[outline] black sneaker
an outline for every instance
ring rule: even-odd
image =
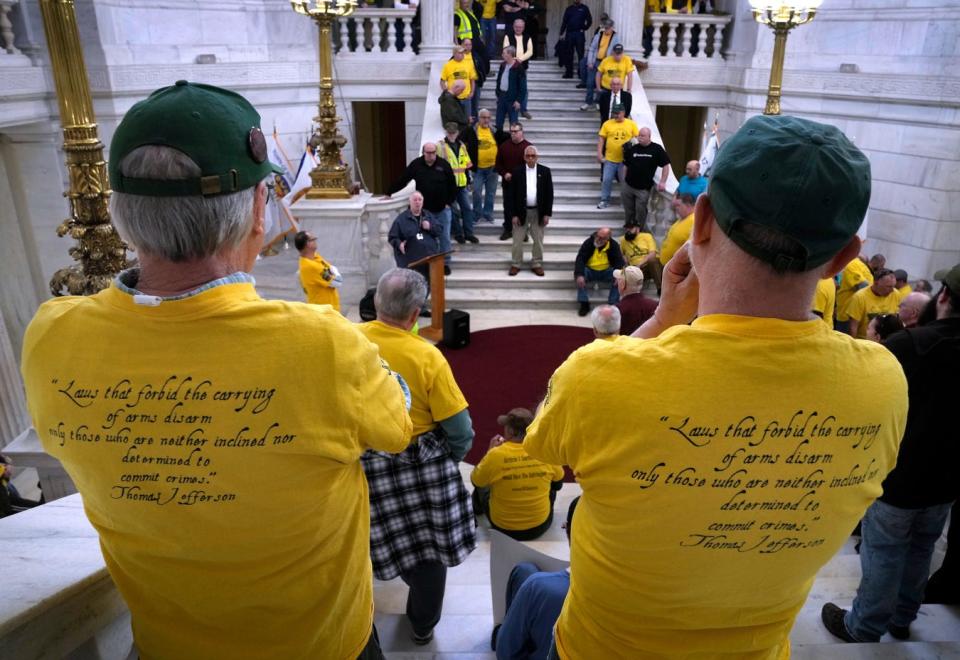
[[[586,87],[586,85],[585,84],[581,82],[576,85],[576,88],[581,89],[585,89]]]
[[[444,268],[444,274],[446,275],[450,275],[452,271],[449,265],[445,265]]]
[[[465,236],[466,241],[475,244],[479,243],[479,239],[474,235],[470,234],[472,235],[469,235]]]
[[[422,308],[419,314],[420,317],[428,318],[432,318],[432,313],[430,309],[426,308]]]
[[[588,315],[590,312],[590,302],[581,302],[579,304],[578,315],[582,317]]]
[[[496,645],[498,634],[502,624],[496,624],[492,631],[490,644],[491,650],[496,651]]]
[[[566,73],[561,77],[564,79],[572,79],[573,77],[572,71],[568,73]]]
[[[898,640],[905,641],[910,639],[910,629],[909,625],[905,626],[898,626],[893,624],[889,624],[887,629],[891,636]]]
[[[844,620],[847,610],[841,608],[828,601],[823,607],[821,613],[821,618],[824,625],[831,634],[845,642],[854,643],[859,643],[847,630]]]
[[[424,635],[420,635],[415,632],[411,632],[411,638],[414,644],[422,646],[427,644],[433,640],[434,636],[433,628]]]
[[[464,244],[466,241],[465,237],[461,235],[458,235],[454,237],[457,243],[462,244]]]
[[[508,240],[512,239],[512,231],[508,230],[504,230],[501,234],[499,238],[499,240],[503,241],[504,240]]]

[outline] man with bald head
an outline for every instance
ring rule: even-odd
[[[694,199],[707,190],[708,182],[706,178],[700,175],[700,164],[698,160],[690,160],[685,167],[685,173],[680,179],[676,194],[678,195],[686,193],[692,195]]]
[[[609,305],[616,305],[620,298],[620,293],[614,278],[614,272],[624,267],[624,261],[620,247],[611,237],[612,233],[610,227],[601,227],[583,242],[576,257],[574,275],[577,286],[578,316],[586,316],[590,311],[588,288],[594,282],[609,285],[608,301]]]
[[[645,232],[649,198],[657,169],[660,168],[660,176],[656,186],[658,191],[664,191],[669,173],[670,158],[661,145],[652,141],[652,135],[649,127],[641,127],[637,138],[627,143],[623,149],[623,162],[626,175],[621,177],[621,198],[624,210],[625,225],[635,225]]]
[[[922,292],[911,292],[904,297],[899,306],[898,314],[905,328],[916,327],[920,316],[922,312],[930,302],[931,298],[929,294]]]
[[[524,164],[516,168],[512,173],[511,191],[513,198],[510,208],[512,212],[512,258],[509,276],[516,276],[519,272],[523,257],[523,242],[528,235],[533,242],[531,268],[536,276],[543,277],[543,245],[544,231],[552,216],[554,195],[551,171],[548,167],[538,164],[538,150],[531,145],[524,148]]]

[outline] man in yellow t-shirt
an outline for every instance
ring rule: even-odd
[[[893,271],[896,278],[896,289],[901,300],[901,301],[914,290],[908,282],[908,275],[906,271],[902,269],[897,269]]]
[[[519,541],[528,541],[538,538],[550,527],[553,517],[553,506],[556,493],[562,486],[564,473],[562,467],[547,465],[527,456],[522,444],[528,426],[534,417],[526,408],[516,408],[497,418],[497,423],[504,428],[503,434],[497,434],[492,438],[487,452],[471,473],[471,481],[475,488],[472,497],[475,515],[487,515],[491,527]]]
[[[858,256],[845,267],[841,274],[836,296],[836,312],[838,317],[845,308],[850,299],[856,291],[874,284],[874,278],[869,266],[863,257]],[[839,322],[839,318],[835,318],[835,325],[836,329],[846,332],[848,324]]]
[[[874,283],[869,287],[861,289],[852,296],[844,309],[838,312],[838,320],[849,322],[848,331],[851,336],[862,339],[866,338],[867,327],[871,319],[881,314],[897,314],[900,302],[900,297],[895,290],[895,276],[892,270],[882,269],[876,272]]]
[[[596,85],[598,89],[611,90],[611,82],[612,78],[618,78],[622,81],[624,90],[629,93],[632,85],[632,78],[631,73],[635,71],[636,67],[630,57],[624,54],[622,44],[616,44],[612,50],[612,54],[602,59],[596,70]]]
[[[637,224],[625,224],[624,229],[624,235],[619,242],[626,265],[635,266],[641,269],[644,276],[652,279],[655,283],[659,295],[661,288],[662,266],[658,258],[656,242],[654,236],[648,232],[643,232]]]
[[[817,281],[835,274],[859,251],[858,229],[869,202],[869,161],[834,127],[786,116],[756,116],[726,141],[715,162],[709,190],[697,201],[693,237],[668,264],[658,311],[633,335],[577,351],[553,374],[543,403],[523,442],[528,455],[548,464],[570,465],[583,490],[572,536],[570,589],[554,631],[559,658],[725,657],[757,660],[789,657],[789,632],[819,569],[838,552],[895,464],[907,414],[906,382],[898,361],[885,348],[831,331],[809,311]],[[870,374],[871,388],[863,387],[863,374]],[[643,390],[643,405],[631,405]],[[652,373],[660,386],[649,388]]]
[[[474,83],[477,79],[477,74],[472,61],[465,59],[466,50],[460,45],[454,47],[452,58],[446,62],[441,70],[440,79],[441,91],[451,89],[455,81],[463,81],[464,89],[456,96],[468,117],[474,116],[472,109],[472,97],[474,89]]]
[[[379,348],[381,356],[406,380],[411,397],[410,415],[413,425],[410,445],[399,455],[370,451],[361,459],[370,489],[371,513],[370,547],[374,576],[385,581],[399,576],[410,588],[406,612],[412,628],[414,644],[423,645],[430,641],[441,614],[447,568],[461,564],[476,547],[475,524],[469,497],[457,466],[472,446],[473,429],[466,401],[455,380],[449,364],[438,349],[424,339],[411,333],[428,292],[425,278],[413,270],[396,268],[386,272],[378,282],[374,299],[378,319],[360,326],[360,331]]]
[[[811,310],[824,321],[831,330],[835,327],[833,323],[835,308],[836,286],[834,277],[821,279],[817,284],[812,304]]]
[[[59,297],[42,304],[25,334],[22,367],[30,414],[46,451],[61,462],[82,495],[85,513],[97,531],[106,566],[131,613],[134,640],[142,658],[332,658],[381,657],[373,627],[373,595],[369,548],[369,503],[360,458],[367,450],[398,452],[407,445],[412,428],[402,388],[369,341],[331,307],[260,299],[250,274],[264,237],[265,179],[276,167],[269,162],[258,113],[244,98],[229,90],[181,81],[134,105],[114,132],[109,156],[112,220],[139,257],[139,268],[123,271],[109,288],[88,297]]]
[[[666,266],[673,256],[691,236],[694,223],[694,212],[697,200],[689,193],[683,193],[675,196],[672,202],[672,207],[678,219],[669,229],[664,239],[661,250],[660,259],[662,266]]]
[[[600,128],[597,146],[597,158],[602,167],[601,199],[597,206],[598,209],[608,208],[610,199],[612,186],[614,177],[623,165],[623,145],[639,134],[639,129],[635,122],[625,118],[625,108],[621,105],[611,106],[611,119],[607,120]]]
[[[342,284],[342,277],[337,269],[316,252],[317,240],[316,236],[309,232],[301,231],[295,235],[294,245],[300,254],[299,263],[299,279],[308,303],[315,304],[330,304],[337,312],[341,311],[338,289]]]
[[[480,19],[480,24],[483,35],[482,40],[487,50],[488,59],[495,58],[497,45],[496,43],[497,23],[496,19],[497,5],[503,0],[479,0],[482,7],[482,13]]]
[[[493,211],[498,179],[497,173],[495,169],[498,147],[491,124],[491,112],[486,109],[481,109],[478,114],[478,122],[476,129],[478,162],[473,173],[473,211],[475,224],[482,221],[493,223]]]

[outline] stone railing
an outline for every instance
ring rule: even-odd
[[[10,16],[13,7],[19,3],[19,0],[0,0],[0,60],[2,60],[3,54],[14,55],[20,54],[20,51],[14,46],[15,36]]]
[[[731,15],[658,13],[650,13],[649,17],[652,25],[652,49],[649,58],[683,58],[712,59],[718,62],[722,60],[722,48],[724,32],[731,21]]]
[[[334,43],[338,55],[379,55],[384,53],[413,55],[413,40],[414,30],[413,25],[414,9],[371,9],[357,9],[350,18],[341,20],[337,24],[337,32],[334,36]]]

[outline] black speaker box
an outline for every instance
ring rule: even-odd
[[[443,324],[443,342],[445,346],[456,349],[463,348],[469,345],[470,339],[470,317],[468,313],[460,310],[451,309],[444,313]]]

